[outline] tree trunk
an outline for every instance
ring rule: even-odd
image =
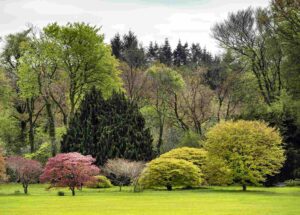
[[[161,146],[163,143],[163,138],[162,140],[163,132],[163,125],[160,125],[159,130],[159,136],[157,146],[157,152],[159,156],[160,154],[160,150]]]
[[[51,145],[52,156],[55,156],[57,152],[56,142],[55,131],[55,121],[54,116],[52,110],[51,104],[47,101],[46,102],[46,106],[48,121],[48,128],[49,134]]]
[[[242,184],[243,190],[244,191],[248,190],[247,189],[245,183],[243,186]]]
[[[119,191],[120,193],[122,189],[122,185],[120,185],[119,187]]]
[[[35,150],[34,139],[34,126],[33,113],[34,107],[33,103],[34,103],[33,99],[27,99],[27,110],[28,114],[29,128],[29,139],[30,147],[30,151],[32,154]]]
[[[28,185],[27,184],[23,184],[24,192],[26,194],[28,194]]]
[[[20,131],[21,129],[20,134],[20,139],[21,145],[23,148],[26,144],[26,124],[27,124],[25,120],[21,120],[20,123]],[[18,153],[21,153],[20,149],[18,149]]]
[[[70,188],[72,192],[72,196],[75,196],[75,188]]]

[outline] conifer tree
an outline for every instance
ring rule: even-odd
[[[168,40],[166,37],[164,45],[160,48],[159,54],[159,58],[161,64],[162,63],[168,66],[171,66],[172,64],[172,51]]]
[[[152,138],[150,132],[150,130],[145,128],[145,121],[137,106],[135,104],[128,101],[123,93],[118,93],[114,92],[111,98],[104,100],[100,92],[94,88],[85,96],[85,97],[70,124],[67,133],[64,135],[61,148],[62,152],[79,152],[85,155],[91,155],[95,158],[98,165],[103,165],[108,159],[121,158],[132,160],[142,160],[146,161],[152,159]]]

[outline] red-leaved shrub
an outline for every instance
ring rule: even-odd
[[[90,155],[86,156],[79,154],[81,153],[74,152],[72,153],[65,153],[59,154],[54,157],[49,159],[45,166],[44,171],[40,178],[41,182],[47,182],[51,183],[51,187],[69,187],[72,192],[73,197],[75,194],[75,188],[79,189],[94,176],[99,174],[99,168],[92,164],[96,161]]]

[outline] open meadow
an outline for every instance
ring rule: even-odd
[[[241,191],[241,187],[218,187],[204,188],[192,190],[176,190],[172,191],[152,190],[148,190],[138,193],[131,192],[132,187],[125,187],[123,191],[119,192],[117,187],[106,189],[89,189],[85,188],[81,191],[77,191],[75,196],[71,196],[71,192],[66,189],[53,189],[49,191],[45,190],[46,185],[35,184],[29,187],[29,195],[23,195],[21,186],[17,184],[0,185],[0,215],[57,215],[61,214],[66,215],[87,214],[91,215],[95,214],[108,215],[118,214],[127,215],[150,215],[154,214],[159,215],[167,214],[178,215],[198,214],[213,215],[251,215],[255,214],[264,215],[293,215],[300,214],[300,187],[283,187],[273,188],[251,187],[245,192]],[[65,191],[65,196],[58,196],[57,191]],[[20,189],[20,195],[14,193]]]

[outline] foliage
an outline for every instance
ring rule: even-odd
[[[119,72],[117,69],[117,61],[111,54],[111,50],[109,46],[104,43],[104,35],[100,33],[100,28],[83,23],[69,23],[65,26],[61,26],[56,23],[49,25],[43,29],[45,34],[59,46],[58,49],[61,66],[66,75],[68,102],[70,106],[69,111],[71,119],[75,113],[75,109],[79,104],[85,93],[93,86],[97,86],[103,93],[106,96],[110,95],[113,89],[119,89],[121,85],[119,76]]]
[[[22,184],[24,189],[24,193],[27,194],[28,192],[28,188],[29,184],[35,183],[38,182],[39,177],[43,171],[42,166],[38,161],[27,159],[20,156],[11,156],[6,159],[7,167],[9,169],[13,172],[14,172],[16,176],[18,181]]]
[[[180,141],[178,146],[181,147],[186,147],[199,148],[201,145],[201,139],[199,135],[199,134],[196,133],[191,131],[187,131],[183,136]]]
[[[62,152],[69,152],[76,151],[85,154],[89,154],[95,157],[98,165],[102,165],[109,159],[119,157],[132,160],[142,160],[146,161],[151,159],[153,155],[152,148],[152,138],[149,129],[145,128],[145,121],[137,106],[129,101],[122,93],[114,93],[109,99],[105,100],[104,99],[99,91],[93,88],[85,97],[74,117],[71,121],[67,132],[63,137],[61,148]]]
[[[84,156],[78,153],[74,152],[75,153],[65,153],[59,154],[54,157],[49,159],[45,166],[43,174],[39,177],[42,182],[47,182],[51,183],[51,187],[69,187],[72,192],[73,197],[75,194],[75,188],[79,189],[95,175],[99,174],[99,168],[92,164],[96,161],[90,156]]]
[[[51,144],[50,144],[46,142],[42,144],[36,152],[30,154],[26,154],[25,157],[27,158],[36,160],[42,163],[42,164],[46,164],[46,163],[51,156]]]
[[[233,177],[232,170],[226,164],[223,160],[216,156],[208,155],[207,158],[205,165],[203,165],[202,170],[204,174],[205,182],[206,184],[211,185],[229,185],[233,183]]]
[[[172,158],[176,159],[180,159],[188,161],[194,164],[195,165],[202,171],[203,168],[202,167],[206,165],[207,161],[207,153],[204,149],[185,147],[181,147],[183,148],[177,148],[170,151],[166,153],[161,155],[160,158],[170,159]]]
[[[169,190],[176,186],[186,187],[190,187],[199,186],[202,181],[202,174],[198,167],[192,163],[188,161],[180,159],[170,158],[157,158],[148,163],[146,168],[143,172],[140,178],[139,182],[144,188],[159,187],[165,187]]]
[[[106,175],[110,178],[113,184],[119,186],[121,192],[121,190],[123,185],[127,185],[131,183],[136,187],[138,178],[143,170],[145,165],[143,162],[131,161],[123,159],[117,158],[119,159],[108,160],[105,165],[104,167],[104,171]]]
[[[94,176],[92,180],[86,183],[86,186],[89,188],[108,188],[112,187],[112,185],[110,181],[107,177],[103,175],[98,175],[100,176]]]
[[[273,128],[268,127],[266,123],[258,121],[248,121],[240,120],[235,122],[231,121],[219,123],[207,133],[207,139],[205,144],[205,148],[211,156],[215,156],[222,160],[229,168],[232,172],[233,180],[236,183],[243,185],[243,189],[245,190],[247,184],[258,184],[266,180],[266,176],[273,175],[279,171],[285,159],[284,156],[284,152],[282,144],[282,139],[278,131]]]
[[[156,64],[152,66],[147,70],[147,76],[149,80],[150,84],[150,95],[152,106],[155,111],[155,117],[154,119],[157,123],[156,128],[157,126],[159,134],[156,146],[157,148],[157,153],[160,154],[160,149],[163,143],[163,136],[166,123],[169,113],[169,104],[171,99],[175,93],[182,89],[185,85],[184,81],[181,75],[176,71],[162,64]]]

